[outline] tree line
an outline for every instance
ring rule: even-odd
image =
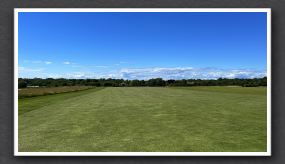
[[[108,87],[142,87],[149,86],[147,87],[166,86],[233,86],[253,87],[262,86],[267,86],[267,77],[262,77],[264,78],[242,79],[237,78],[233,79],[229,79],[225,78],[203,80],[201,79],[192,79],[170,80],[165,80],[161,78],[157,78],[146,80],[135,80],[113,79],[109,78],[107,79],[101,78],[103,79],[73,79],[57,78],[59,79],[48,78],[44,79],[40,78],[35,78],[31,79],[27,78],[18,78],[18,87],[21,88],[36,86],[43,87],[48,87],[71,86],[85,86]]]

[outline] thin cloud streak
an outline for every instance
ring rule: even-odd
[[[44,70],[44,68],[32,68],[22,67],[18,67],[18,69],[19,73],[32,72],[40,72]]]
[[[45,64],[48,65],[53,63],[50,61],[34,60],[25,60],[22,62],[26,63],[39,64]]]
[[[45,61],[44,63],[48,65],[53,63],[49,61]]]

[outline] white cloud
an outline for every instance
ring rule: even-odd
[[[124,65],[122,64],[127,64],[129,62],[121,61],[118,63],[114,64],[115,66]]]
[[[245,69],[229,69],[207,68],[203,68],[181,67],[177,67],[175,68],[152,68],[130,69],[124,69],[120,70],[117,76],[126,79],[148,79],[153,78],[174,79],[208,79],[229,78],[257,78],[266,76],[266,71],[255,70]]]
[[[31,68],[23,67],[19,66],[18,69],[19,73],[32,72],[39,72],[44,70],[44,68]]]
[[[53,63],[49,61],[45,61],[44,63],[48,65]]]
[[[71,65],[71,67],[78,68],[86,69],[93,68],[109,68],[109,66],[103,65],[97,65],[85,66],[74,63],[70,63]]]
[[[66,61],[64,62],[62,63],[66,65],[72,64],[68,61]]]
[[[51,61],[47,61],[35,60],[23,60],[24,63],[28,63],[37,64],[42,64],[43,63],[47,65],[52,64],[52,62]]]
[[[53,73],[39,72],[43,70],[42,68],[36,69],[27,68],[23,67],[19,67],[19,72],[24,73],[29,73],[29,75],[37,75],[37,77],[46,78],[50,77],[51,78],[68,78],[81,79],[92,78],[96,79],[103,78],[129,79],[134,79],[145,80],[153,78],[162,78],[166,80],[169,79],[207,79],[230,78],[260,78],[266,76],[266,70],[244,69],[230,69],[208,68],[199,68],[185,67],[163,68],[159,67],[149,68],[125,68],[120,70],[92,72],[92,71],[87,72],[83,71],[63,73]]]
[[[154,68],[146,68],[132,69],[128,68],[122,69],[118,71],[108,72],[97,73],[91,72],[75,72],[59,75],[57,77],[72,78],[105,78],[128,79],[136,79],[145,80],[153,78],[174,79],[207,79],[230,78],[257,78],[266,76],[266,71],[253,70],[245,69],[229,69],[207,68],[198,68],[186,67],[164,68],[156,67]]]
[[[108,68],[108,66],[102,65],[98,65],[93,67],[102,68]]]

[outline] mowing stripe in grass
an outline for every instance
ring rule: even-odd
[[[197,91],[202,92],[200,91],[207,92],[213,92],[229,94],[244,94],[249,95],[247,94],[254,95],[258,95],[262,96],[266,95],[266,87],[249,87],[231,86],[198,86],[194,86],[192,87],[170,87],[168,88],[175,89],[180,89],[184,90]]]
[[[229,93],[197,91],[193,91],[186,89],[176,89],[153,87],[142,87],[116,88],[110,87],[103,90],[92,92],[68,99],[60,98],[61,100],[41,106],[37,109],[23,114],[19,116],[19,151],[23,151],[80,152],[168,152],[257,152],[266,151],[266,91],[263,96],[258,96],[251,94]]]

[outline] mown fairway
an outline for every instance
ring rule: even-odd
[[[149,87],[135,88],[137,87],[119,88],[108,87],[104,89],[91,89],[83,91],[19,99],[19,152],[59,151],[72,152],[103,152],[124,151],[139,152],[143,151],[170,152],[233,152],[259,152],[266,151],[266,88],[218,87],[159,88]]]

